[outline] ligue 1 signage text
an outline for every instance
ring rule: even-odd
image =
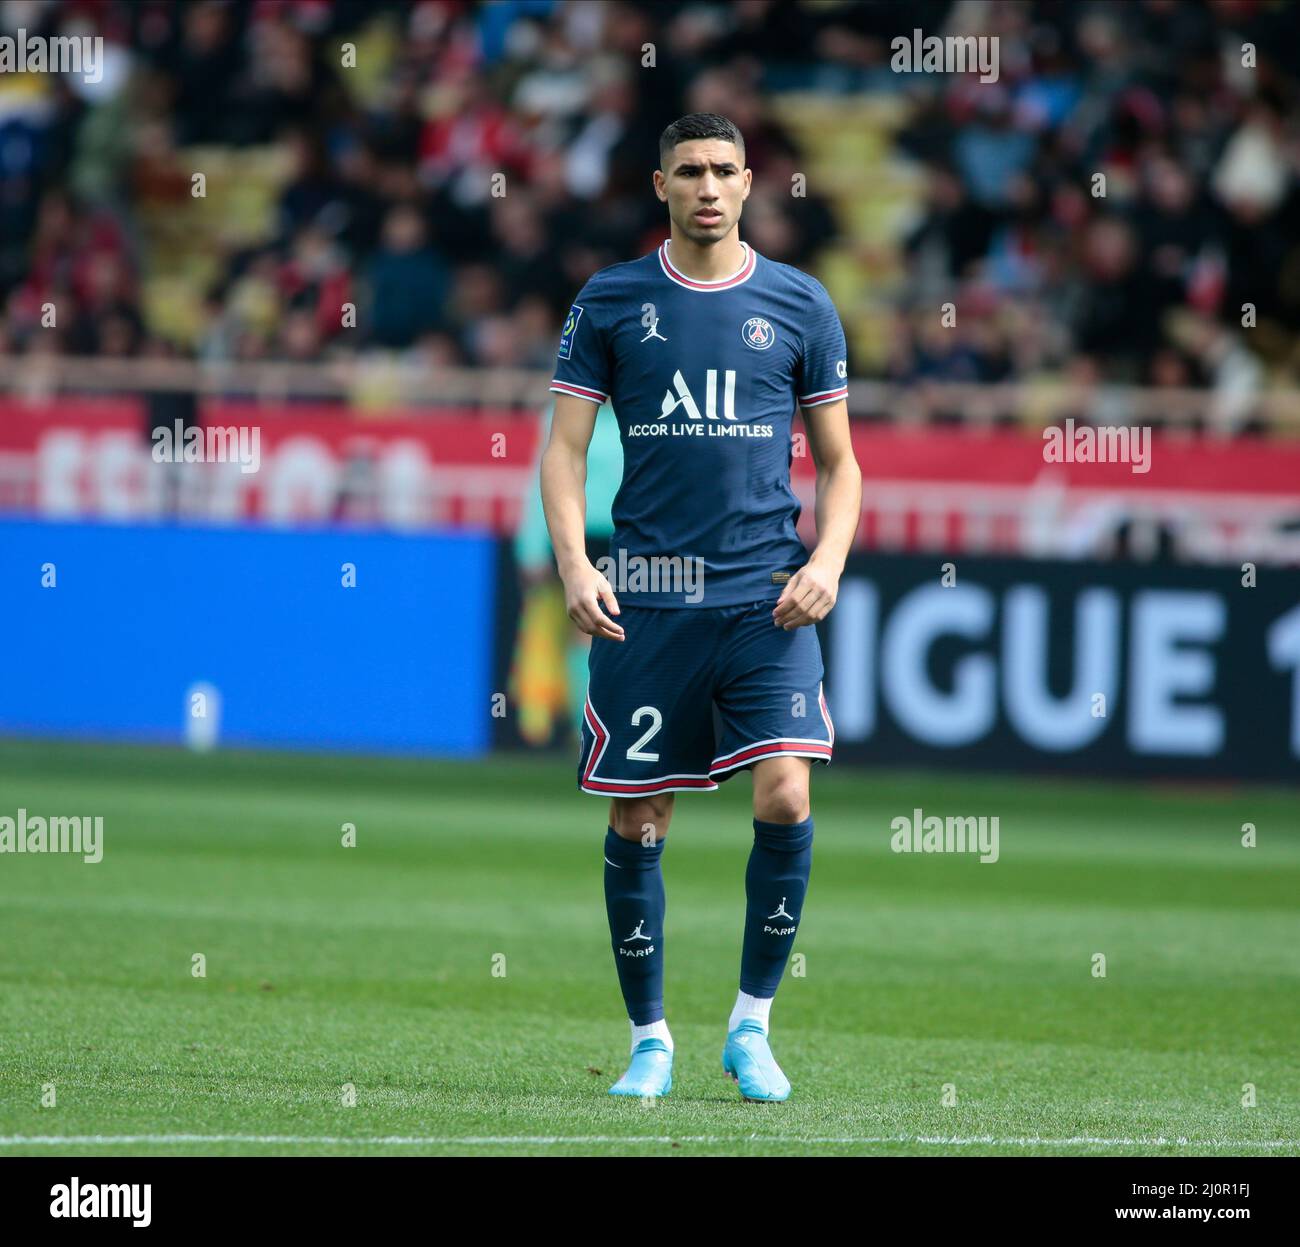
[[[838,602],[824,627],[828,695],[836,725],[837,759],[925,765],[937,762],[1100,773],[1300,779],[1300,572],[1276,569],[1248,588],[1237,568],[959,559],[950,582],[943,583],[936,559],[855,556],[842,577]]]

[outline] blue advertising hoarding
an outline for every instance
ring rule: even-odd
[[[475,534],[401,535],[386,532],[4,521],[0,523],[0,656],[0,734],[205,743],[296,748],[473,756],[488,748],[495,556],[493,539]]]

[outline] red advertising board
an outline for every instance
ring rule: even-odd
[[[245,462],[196,462],[183,472],[155,460],[141,401],[77,398],[40,406],[0,399],[0,509],[60,517],[147,517],[176,511],[211,522],[262,522],[279,525],[343,521],[401,528],[477,527],[512,532],[528,489],[534,488],[541,418],[512,411],[385,412],[373,418],[328,405],[208,402],[203,409],[206,429],[238,432]],[[1300,443],[1258,439],[1223,441],[1157,432],[1126,461],[1097,462],[1074,442],[1056,457],[1041,433],[949,427],[911,429],[855,423],[852,438],[865,483],[860,545],[871,548],[950,551],[973,549],[1058,555],[1095,553],[1118,524],[1144,520],[1180,526],[1194,557],[1292,562],[1288,533],[1300,518]],[[814,467],[804,437],[796,436],[793,475],[804,504],[803,535],[811,538]]]

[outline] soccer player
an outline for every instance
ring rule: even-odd
[[[544,508],[571,619],[593,637],[577,779],[582,791],[611,798],[604,848],[604,885],[612,949],[631,1028],[632,1060],[610,1094],[659,1097],[670,1092],[674,1044],[664,1014],[664,892],[661,857],[677,791],[709,791],[744,768],[753,773],[754,840],[745,878],[747,903],[738,996],[728,1023],[722,1064],[746,1100],[785,1100],[791,1087],[768,1046],[769,1012],[803,913],[814,836],[808,788],[812,761],[829,763],[835,732],[822,690],[824,670],[814,624],[828,615],[860,517],[861,477],[849,440],[845,335],[825,288],[811,276],[760,256],[739,237],[739,220],[753,181],[738,128],[717,114],[691,114],[664,129],[653,184],[670,217],[670,239],[647,257],[602,269],[586,282],[564,324],[552,389],[557,395],[551,433],[540,465]],[[597,411],[608,398],[617,416],[625,456],[608,559],[591,563],[584,546],[585,457]],[[810,555],[795,533],[800,506],[790,486],[795,403],[801,407],[816,468],[817,545]]]

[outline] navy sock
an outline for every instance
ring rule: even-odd
[[[628,1014],[635,1025],[647,1025],[663,1018],[665,892],[660,861],[664,842],[661,838],[648,848],[639,840],[629,841],[619,837],[612,827],[606,829],[604,887],[611,938],[620,985]]]
[[[812,858],[813,820],[810,816],[802,822],[790,825],[754,820],[755,838],[746,873],[747,911],[741,965],[740,990],[755,997],[774,997],[793,945],[806,894]]]

